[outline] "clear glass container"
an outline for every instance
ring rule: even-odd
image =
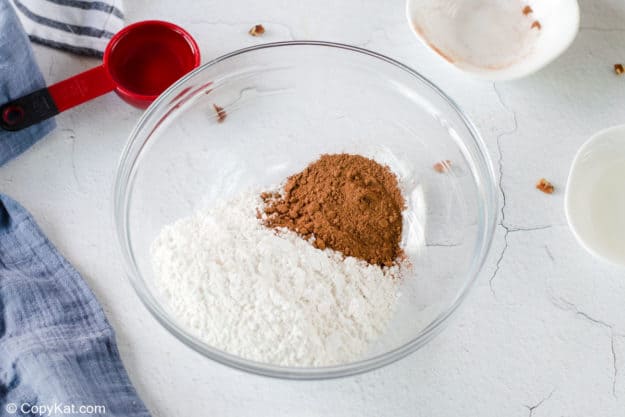
[[[138,295],[157,320],[179,339],[206,357],[233,367],[268,376],[298,379],[320,379],[356,374],[389,364],[420,348],[438,332],[463,301],[481,269],[490,247],[497,215],[497,195],[492,167],[483,143],[473,125],[448,96],[415,71],[387,57],[360,48],[324,42],[280,42],[243,49],[208,62],[173,85],[153,103],[138,122],[120,159],[114,192],[114,217],[126,271]],[[337,366],[313,368],[276,366],[247,360],[205,344],[178,323],[169,312],[155,284],[150,258],[150,246],[163,226],[244,189],[278,184],[325,153],[358,153],[373,157],[410,179],[403,190],[409,206],[404,217],[403,245],[409,249],[413,272],[402,279],[397,311],[386,332],[362,360]],[[228,117],[220,124],[213,105],[224,107]],[[432,165],[447,159],[452,167],[440,173]]]

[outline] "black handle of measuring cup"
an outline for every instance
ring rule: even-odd
[[[0,108],[0,128],[9,131],[17,131],[33,125],[56,115],[59,111],[50,93],[47,88],[42,88],[24,96],[4,104]]]

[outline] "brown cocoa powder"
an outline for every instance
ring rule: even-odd
[[[268,192],[260,194],[264,202],[264,225],[273,228],[287,228],[294,231],[320,249],[331,248],[344,254],[362,259],[371,264],[391,267],[402,254],[399,244],[402,232],[402,211],[405,205],[396,177],[389,168],[363,156],[348,154],[326,154],[299,173],[288,178],[282,193]]]

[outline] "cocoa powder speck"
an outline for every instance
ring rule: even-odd
[[[330,248],[346,255],[356,257],[381,266],[391,266],[402,254],[399,244],[402,232],[402,211],[405,205],[396,177],[389,168],[363,156],[348,154],[323,155],[301,172],[288,178],[282,194],[265,192],[261,194],[264,204],[264,225],[273,228],[287,228],[294,231],[320,249]]]

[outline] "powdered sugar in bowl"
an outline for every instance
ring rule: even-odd
[[[176,337],[207,357],[239,369],[281,378],[315,379],[345,376],[374,369],[399,359],[421,347],[434,336],[462,302],[481,269],[491,243],[496,215],[496,195],[491,164],[477,132],[450,99],[416,72],[388,58],[358,48],[321,42],[291,42],[263,45],[234,52],[207,64],[175,84],[151,106],[136,126],[121,159],[115,187],[115,219],[124,262],[132,284],[149,310]],[[397,177],[406,203],[401,246],[409,261],[405,271],[369,267],[349,257],[336,259],[293,234],[278,241],[258,223],[252,207],[262,203],[255,190],[269,190],[320,157],[322,154],[360,154],[390,168]],[[182,246],[190,256],[169,256]],[[338,317],[334,322],[326,318],[329,313]],[[221,251],[217,261],[209,254]]]

